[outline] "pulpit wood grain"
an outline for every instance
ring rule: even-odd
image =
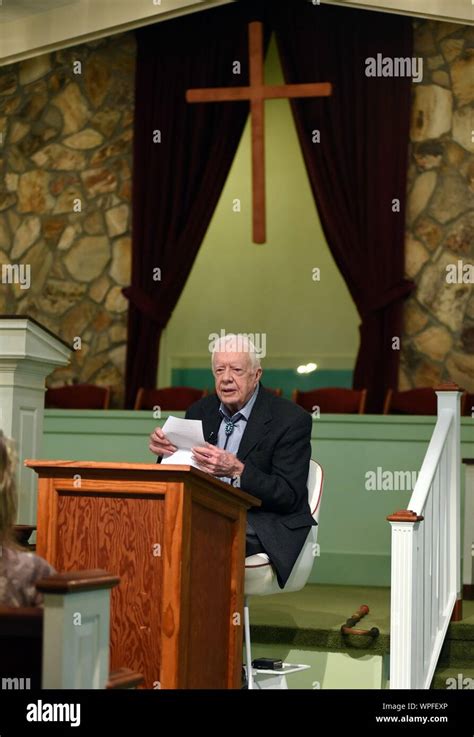
[[[144,688],[240,688],[243,626],[243,595],[246,509],[260,505],[259,500],[198,470],[185,466],[54,461],[27,461],[26,465],[35,469],[39,476],[37,551],[61,571],[100,568],[120,577],[120,584],[111,594],[111,670],[127,667],[144,675]]]

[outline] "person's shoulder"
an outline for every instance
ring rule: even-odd
[[[191,405],[186,412],[186,417],[189,419],[200,419],[202,415],[207,413],[218,407],[220,401],[217,396],[218,395],[214,393],[201,398]]]
[[[54,567],[43,558],[35,554],[31,554],[33,558],[33,566],[35,573],[38,577],[46,577],[55,573]]]
[[[30,551],[24,551],[20,549],[15,549],[11,548],[8,550],[9,566],[10,570],[21,572],[23,578],[27,579],[31,577],[36,578],[49,575],[54,572],[54,568],[43,558]]]
[[[2,556],[5,564],[9,570],[14,570],[18,569],[23,571],[28,570],[33,567],[33,562],[34,554],[28,551],[23,550],[20,548],[6,546],[3,550]]]
[[[0,604],[8,606],[39,606],[42,602],[42,596],[37,590],[35,585],[38,580],[52,575],[56,570],[45,560],[32,552],[5,546],[2,552],[0,571]]]

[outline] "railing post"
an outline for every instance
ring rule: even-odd
[[[37,582],[36,588],[44,594],[43,654],[42,681],[42,689],[104,689],[109,679],[109,636],[110,600],[111,588],[119,584],[120,579],[101,570],[59,573]]]
[[[449,459],[449,531],[450,549],[454,552],[449,557],[450,561],[448,573],[449,581],[449,587],[457,592],[456,603],[451,617],[452,621],[462,620],[461,552],[460,487],[461,459],[460,402],[462,392],[456,383],[446,383],[435,388],[438,399],[438,417],[444,409],[453,411],[453,420],[449,433],[450,438],[448,447]]]
[[[391,525],[392,535],[391,578],[392,583],[391,596],[390,657],[390,689],[421,688],[418,670],[419,657],[417,657],[418,651],[422,645],[417,628],[420,615],[419,608],[422,604],[419,594],[417,574],[419,572],[418,549],[419,524],[424,518],[407,510],[401,510],[387,517]]]

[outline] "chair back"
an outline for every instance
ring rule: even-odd
[[[423,387],[404,391],[396,391],[389,389],[386,394],[383,414],[422,415],[437,415],[437,396],[433,387]]]
[[[207,395],[207,390],[199,389],[191,387],[169,387],[160,389],[153,389],[139,388],[134,407],[137,410],[153,410],[156,406],[165,411],[185,411],[195,402]]]
[[[360,414],[364,414],[367,390],[354,390],[345,388],[329,387],[303,392],[299,390],[294,390],[292,396],[293,401],[311,413],[316,405],[322,412],[329,413]]]
[[[465,393],[461,399],[462,404],[461,407],[461,414],[464,416],[468,416],[473,417],[474,409],[474,394]]]
[[[302,589],[306,584],[311,573],[315,558],[320,554],[317,545],[317,541],[319,528],[319,524],[310,528],[308,536],[283,590],[285,592],[293,592]],[[308,501],[314,521],[318,522],[320,513],[322,495],[323,491],[324,477],[323,470],[319,463],[311,459],[310,462],[307,485],[308,489]]]
[[[84,384],[77,384],[55,388],[47,389],[45,396],[45,408],[74,409],[108,409],[110,401],[110,388]]]
[[[307,485],[308,489],[308,500],[312,516],[315,521],[318,522],[320,511],[324,477],[323,470],[320,464],[312,459],[311,458],[309,469]]]
[[[399,391],[388,389],[385,397],[383,414],[411,415],[438,415],[436,388],[427,387],[420,387],[411,390]],[[471,415],[474,404],[474,395],[470,395],[465,392],[461,395],[460,404],[460,415]]]
[[[265,386],[265,390],[275,395],[276,396],[281,397],[282,395],[282,389],[280,388],[273,388]]]

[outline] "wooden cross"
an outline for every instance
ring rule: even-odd
[[[265,184],[264,112],[264,101],[268,99],[331,96],[332,88],[331,83],[311,83],[267,86],[264,82],[263,28],[262,22],[256,21],[249,24],[249,56],[250,84],[246,87],[208,88],[190,89],[186,91],[186,100],[190,103],[236,101],[249,100],[251,116],[252,158],[253,239],[255,243],[264,243],[266,239]]]

